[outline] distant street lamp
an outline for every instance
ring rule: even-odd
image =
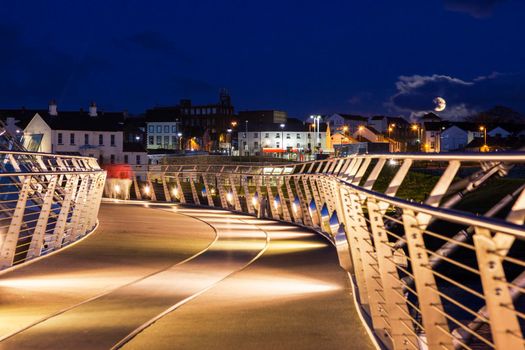
[[[228,136],[229,140],[229,155],[232,155],[232,129],[227,129]]]
[[[364,129],[364,126],[360,125],[358,128],[358,131],[359,141],[362,141],[362,136],[361,134]]]
[[[316,149],[319,145],[320,131],[320,124],[321,116],[319,115],[311,115],[310,118],[314,120],[314,126],[316,130]]]
[[[182,150],[182,133],[178,132],[180,133],[177,133],[177,134],[179,141],[179,150]]]
[[[282,145],[283,153],[282,157],[284,158],[284,151],[285,147],[284,142],[284,132],[285,124],[280,124],[280,127],[282,131],[282,139],[281,137]]]
[[[483,151],[486,152],[488,147],[487,144],[487,130],[485,126],[481,126],[480,125],[479,130],[484,132],[484,144],[482,148]]]

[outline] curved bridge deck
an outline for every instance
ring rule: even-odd
[[[347,275],[338,265],[335,249],[317,235],[294,226],[216,210],[191,209],[165,205],[127,205],[107,203],[102,205],[98,230],[80,243],[57,254],[1,276],[0,349],[54,349],[58,348],[101,349],[120,347],[133,349],[210,348],[313,348],[334,349],[348,347],[363,349],[373,348],[354,308]]]

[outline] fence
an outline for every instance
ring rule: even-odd
[[[29,260],[59,249],[77,240],[92,230],[96,225],[98,212],[106,175],[94,158],[5,150],[0,153],[0,270]]]
[[[131,183],[131,197],[218,207],[291,222],[313,228],[328,237],[336,246],[341,266],[351,273],[363,314],[367,317],[377,337],[385,347],[395,349],[478,349],[482,348],[523,349],[525,306],[521,297],[525,289],[525,229],[525,179],[509,179],[509,174],[523,170],[525,154],[490,154],[418,155],[408,154],[368,155],[295,164],[266,166],[206,165],[152,166]]]

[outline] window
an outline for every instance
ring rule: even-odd
[[[149,125],[148,128],[148,132],[150,133],[154,133],[155,127],[154,129],[154,125]]]
[[[168,148],[169,142],[169,136],[164,136],[164,147],[167,148]]]
[[[256,142],[254,142],[254,148],[256,148],[256,150],[259,146],[259,144],[256,140]]]
[[[431,142],[431,148],[434,149],[435,147],[435,142]]]
[[[99,145],[103,145],[104,143],[104,139],[103,134],[99,134]]]
[[[280,143],[278,142],[276,142],[276,148],[280,148]]]
[[[289,133],[287,133],[286,136],[287,139],[291,139],[289,138],[291,137]]]
[[[128,162],[129,158],[127,154],[125,155],[124,156],[124,163],[127,164],[128,164]]]
[[[76,134],[72,133],[70,135],[70,143],[71,145],[75,145],[75,135]]]
[[[244,132],[242,135],[242,138],[246,138],[247,136],[246,132],[245,134]]]
[[[115,146],[115,136],[116,135],[112,134],[110,136],[110,144],[111,146]]]
[[[162,126],[159,125],[155,128],[157,129],[157,133],[161,133],[162,131]]]
[[[115,156],[116,155],[112,154],[110,156],[110,163],[113,164],[115,163]]]
[[[171,142],[173,147],[177,144],[177,141],[176,136],[172,136],[171,138]]]
[[[276,133],[275,139],[276,138],[280,138],[280,133]]]
[[[157,136],[156,139],[156,141],[157,145],[161,145],[162,141],[162,137],[161,136]]]
[[[149,145],[153,145],[154,143],[154,138],[153,136],[149,136],[148,139],[148,143]]]
[[[136,155],[136,164],[139,165],[141,164],[141,157],[140,155]]]
[[[258,138],[258,133],[254,133],[253,136],[254,138]]]
[[[301,139],[301,134],[299,133],[297,133],[296,137],[297,139]]]
[[[309,139],[311,139],[311,135],[309,132],[307,135],[308,140]]]
[[[265,133],[265,138],[269,138],[269,133]]]
[[[89,134],[84,134],[84,143],[85,145],[89,145]]]
[[[164,133],[169,133],[169,129],[170,129],[168,125],[165,125],[164,128]]]
[[[296,148],[301,148],[300,143],[297,143]]]
[[[176,133],[177,131],[177,127],[178,126],[174,125],[170,128],[172,129],[172,133]]]
[[[63,137],[62,133],[58,133],[57,136],[57,143],[60,145],[64,144],[63,143]]]

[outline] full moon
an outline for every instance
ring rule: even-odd
[[[441,97],[436,97],[433,101],[433,102],[435,106],[434,110],[437,112],[441,112],[441,111],[445,110],[446,106],[446,100]]]

